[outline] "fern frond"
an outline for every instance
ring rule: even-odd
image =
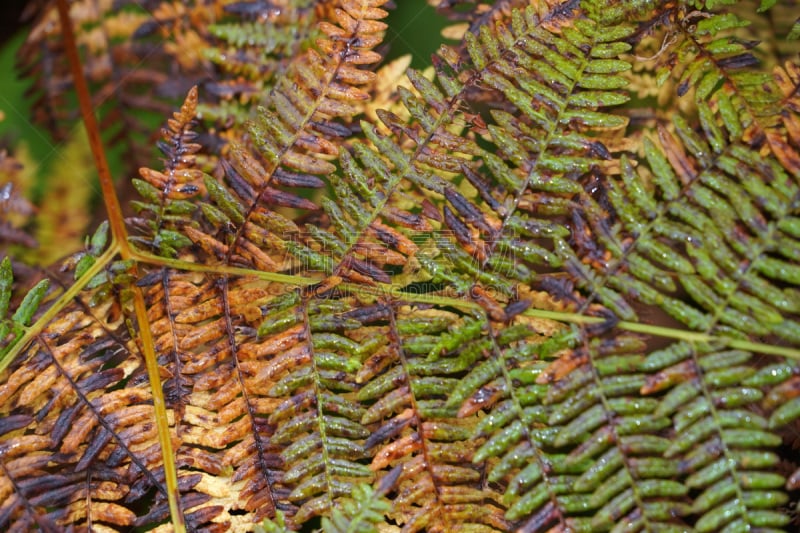
[[[116,394],[106,394],[105,387],[124,385],[139,365],[138,356],[126,346],[127,334],[118,312],[108,312],[110,301],[90,307],[83,298],[89,295],[85,294],[65,309],[26,345],[7,369],[0,394],[4,408],[4,452],[2,461],[4,496],[2,523],[11,529],[34,527],[56,530],[67,524],[95,521],[100,525],[123,527],[143,523],[130,508],[164,490],[163,475],[158,473],[161,457],[151,419],[150,391],[146,381],[138,380],[138,388],[121,388]],[[142,475],[138,488],[132,488],[130,482]],[[86,273],[90,279],[98,269],[91,268]],[[156,522],[164,517],[159,511]],[[43,467],[48,473],[42,478]]]
[[[309,30],[316,22],[315,11],[307,2],[291,2],[279,9],[269,3],[225,0],[178,2],[168,0],[145,3],[125,1],[112,3],[89,0],[72,3],[71,14],[79,29],[79,47],[83,50],[84,72],[93,89],[95,107],[99,110],[105,137],[110,144],[126,145],[123,157],[134,169],[150,160],[149,134],[153,124],[170,111],[193,85],[201,85],[208,100],[199,106],[210,137],[207,151],[216,153],[232,138],[241,141],[241,136],[231,134],[232,118],[238,125],[250,116],[248,104],[254,94],[270,87],[267,82],[291,58],[296,56],[308,40]],[[20,54],[20,67],[34,82],[29,94],[36,95],[35,118],[59,140],[66,137],[77,116],[69,113],[72,85],[60,43],[61,32],[54,7],[48,5],[42,11]],[[231,77],[240,70],[250,71],[250,80]]]
[[[335,143],[350,134],[346,123],[360,111],[359,102],[368,98],[368,94],[358,88],[373,79],[374,74],[362,67],[376,62],[381,56],[371,49],[380,43],[385,25],[379,21],[387,13],[378,7],[385,2],[344,0],[335,6],[324,6],[336,24],[323,20],[318,24],[324,36],[316,41],[320,51],[311,49],[292,62],[264,102],[257,121],[248,128],[258,156],[251,156],[246,149],[234,147],[223,166],[233,194],[220,184],[206,180],[211,202],[203,206],[204,217],[214,229],[202,235],[196,233],[188,236],[224,262],[242,265],[254,265],[263,270],[275,271],[288,268],[286,250],[294,244],[292,235],[288,240],[276,228],[294,226],[283,217],[272,213],[278,206],[314,210],[317,204],[279,187],[322,187],[324,183],[320,176],[331,173],[335,168],[327,159],[338,152]]]
[[[497,125],[488,126],[499,154],[514,165],[510,166],[496,157],[487,159],[488,174],[479,183],[499,183],[502,188],[481,195],[493,194],[503,224],[489,234],[487,252],[481,260],[482,268],[525,282],[531,275],[517,265],[509,269],[508,259],[518,256],[534,265],[560,266],[561,261],[542,245],[540,239],[559,241],[565,234],[556,217],[567,215],[570,209],[568,197],[584,190],[578,180],[588,175],[600,175],[614,171],[614,164],[608,150],[594,135],[623,127],[627,120],[598,109],[622,104],[629,98],[619,89],[628,84],[620,74],[630,68],[627,62],[616,58],[628,49],[627,44],[619,41],[630,35],[631,27],[601,28],[579,18],[573,27],[565,27],[556,35],[535,26],[520,35],[527,37],[521,46],[512,48],[513,53],[502,57],[495,52],[497,39],[485,31],[479,40],[467,38],[473,60],[478,66],[492,60],[494,64],[484,82],[501,93],[519,114],[497,110],[491,114]],[[525,27],[525,20],[519,12],[512,22],[512,33]],[[531,76],[517,79],[519,69],[526,71],[534,66],[538,71]],[[501,39],[512,38],[500,32]]]
[[[154,251],[165,257],[175,257],[180,249],[185,248],[192,243],[180,231],[186,222],[178,223],[186,215],[192,213],[196,207],[188,200],[205,192],[203,181],[203,172],[197,167],[195,154],[201,149],[200,145],[193,142],[198,135],[193,131],[198,103],[198,92],[195,86],[189,92],[179,112],[174,113],[173,117],[162,131],[162,139],[158,145],[164,156],[165,168],[163,173],[144,167],[138,170],[142,179],[132,179],[133,186],[144,201],[133,201],[132,206],[144,217],[137,221],[146,236],[133,238],[133,242],[142,244],[146,249]]]
[[[258,104],[262,95],[272,90],[275,79],[313,38],[318,12],[310,1],[304,0],[279,7],[263,2],[238,2],[225,6],[224,11],[237,17],[232,21],[221,21],[211,25],[208,30],[214,40],[202,54],[221,71],[220,79],[203,84],[204,91],[216,97],[218,101],[208,104],[201,104],[199,110],[205,120],[210,120],[229,135],[239,135],[233,125],[243,123],[252,115],[251,104]],[[234,138],[239,143],[242,138]]]
[[[227,280],[216,284],[202,276],[155,270],[140,281],[139,285],[148,288],[146,296],[156,352],[162,367],[170,371],[164,385],[168,408],[173,409],[175,430],[184,444],[176,451],[182,474],[199,478],[198,490],[209,495],[224,493],[230,502],[226,507],[215,511],[230,520],[258,521],[274,515],[277,505],[274,485],[280,463],[275,446],[268,443],[273,431],[261,420],[278,404],[255,393],[247,378],[256,366],[255,362],[248,363],[237,344],[254,335],[255,321],[260,314],[257,303],[268,299],[268,288],[247,280]],[[239,509],[246,513],[235,519],[228,514]],[[232,312],[241,318],[225,320],[226,314]]]
[[[597,160],[597,155],[570,158],[570,166],[549,164],[547,152],[514,159],[527,148],[519,140],[531,137],[519,119],[493,113],[504,129],[494,128],[506,159],[535,167],[513,190],[538,189],[549,216],[569,216],[570,242],[555,237],[555,265],[562,263],[578,287],[591,288],[589,300],[575,300],[586,311],[595,298],[621,319],[636,318],[635,300],[661,307],[674,318],[703,331],[747,331],[754,335],[778,334],[794,344],[796,323],[786,316],[794,289],[776,287],[770,277],[783,284],[790,280],[776,273],[794,269],[789,261],[764,257],[760,268],[744,269],[734,259],[737,253],[753,258],[772,253],[792,256],[794,246],[773,233],[781,221],[796,209],[794,184],[778,165],[761,163],[748,148],[734,146],[747,134],[728,102],[719,100],[718,111],[698,101],[703,134],[699,135],[684,124],[676,125],[682,142],[661,131],[669,157],[660,156],[652,145],[646,152],[661,201],[652,200],[627,159],[621,159],[622,181],[606,194],[589,194],[577,183],[571,184],[553,172],[573,171],[574,175],[616,172],[614,164],[599,168],[580,165],[583,158]],[[475,454],[476,461],[495,456],[501,457],[495,479],[505,478],[509,520],[528,516],[526,528],[539,531],[561,520],[562,527],[603,531],[626,524],[638,528],[684,527],[677,516],[699,513],[697,526],[710,531],[725,524],[769,523],[777,528],[779,514],[759,513],[739,499],[720,498],[727,514],[714,505],[693,507],[684,503],[689,488],[671,480],[681,474],[669,441],[647,439],[647,432],[660,432],[674,424],[657,400],[638,396],[657,391],[644,384],[653,370],[644,362],[645,344],[617,335],[599,351],[584,332],[568,344],[552,365],[539,368],[538,383],[559,382],[546,396],[520,405],[509,377],[490,382],[505,369],[526,365],[515,359],[476,368],[463,386],[486,386],[473,393],[469,387],[455,396],[480,398],[483,390],[499,389],[498,398],[510,397],[490,411],[494,426],[489,442]],[[576,80],[579,86],[607,91],[591,93],[596,105],[608,105],[625,96],[615,90],[627,83],[615,74],[626,66],[607,60],[628,49],[622,42],[597,45],[606,80],[593,74]],[[754,430],[742,444],[719,421],[729,415],[720,408],[703,430],[714,432],[721,444],[707,446],[718,454],[738,454],[742,448],[775,446],[777,436]],[[619,117],[589,111],[581,114],[571,135],[561,140],[552,132],[545,142],[568,149],[591,150],[591,138],[580,143],[581,130],[621,125]],[[529,107],[530,97],[517,96],[514,80],[494,82],[540,130],[549,133],[547,113]],[[704,390],[710,404],[757,401],[762,393],[759,389],[743,390],[740,402],[733,390],[716,391],[716,386],[701,380],[692,390]],[[543,409],[549,435],[523,445],[536,419],[523,417],[521,407]],[[676,280],[713,312],[710,318],[677,297]],[[747,473],[732,467],[729,480],[740,496],[754,487],[737,484]],[[675,373],[665,374],[663,386],[669,388],[688,377],[675,365]],[[753,493],[753,507],[780,505],[784,497],[768,493],[772,505]],[[549,75],[566,87],[571,66],[563,65]],[[548,455],[571,449],[562,472]],[[719,259],[703,263],[694,252],[701,244]],[[616,215],[632,227],[629,236],[620,237]],[[747,204],[756,187],[764,200],[759,207]],[[737,237],[717,230],[721,227],[742,227]],[[537,90],[557,104],[557,91]],[[730,285],[719,279],[723,271],[735,276]],[[559,205],[554,200],[566,192],[572,199]],[[741,368],[724,369],[731,381]],[[723,208],[717,194],[722,194],[731,207]],[[705,182],[715,192],[706,194],[699,182]],[[675,252],[687,245],[689,258]],[[576,34],[561,28],[573,44]],[[598,35],[614,36],[614,30],[603,29]],[[595,515],[591,520],[580,516],[589,510]],[[570,98],[575,103],[585,98],[579,93]],[[626,37],[624,30],[610,40]],[[765,266],[777,260],[775,270]],[[617,353],[614,344],[626,347]],[[679,217],[679,225],[667,221]],[[724,291],[719,299],[711,293]],[[567,106],[563,116],[572,116]],[[598,243],[613,243],[596,249]]]
[[[328,239],[334,256],[350,254],[378,213],[405,190],[403,178],[423,191],[436,191],[446,202],[431,223],[441,223],[455,239],[445,236],[436,243],[440,258],[418,258],[438,283],[444,282],[486,306],[494,319],[503,320],[507,313],[479,286],[471,289],[477,281],[510,297],[517,282],[530,280],[530,271],[521,266],[509,272],[482,268],[492,260],[492,243],[512,229],[529,227],[530,236],[566,234],[550,222],[532,223],[517,218],[505,229],[501,218],[514,212],[521,198],[537,185],[548,191],[561,189],[573,193],[582,189],[569,180],[590,169],[588,162],[599,147],[593,140],[578,135],[600,127],[620,127],[625,120],[585,109],[626,101],[615,90],[626,82],[614,74],[628,63],[608,61],[608,53],[618,54],[628,48],[605,44],[630,34],[624,30],[604,33],[585,25],[581,28],[598,41],[598,60],[591,62],[591,47],[580,46],[578,31],[554,45],[555,36],[539,28],[541,17],[531,8],[523,14],[515,11],[513,28],[499,40],[487,31],[478,39],[469,40],[475,72],[465,70],[467,83],[460,81],[456,63],[441,59],[435,84],[412,72],[411,79],[418,94],[400,91],[411,119],[408,123],[389,113],[378,114],[392,133],[388,138],[365,126],[365,133],[377,150],[354,148],[363,166],[355,166],[347,152],[339,157],[349,187],[336,185],[338,213],[328,211],[339,239]],[[466,453],[457,429],[467,423],[454,418],[455,403],[443,410],[426,411],[428,394],[445,395],[442,389],[455,383],[437,376],[426,389],[426,379],[414,375],[418,365],[423,375],[465,371],[481,354],[480,348],[465,345],[467,329],[473,333],[488,353],[503,354],[507,346],[494,339],[488,322],[481,328],[466,327],[453,346],[446,339],[428,349],[433,353],[458,346],[465,351],[452,354],[460,362],[430,362],[431,370],[422,370],[427,364],[406,361],[404,344],[392,350],[392,359],[380,358],[381,379],[364,387],[359,397],[377,402],[370,410],[383,417],[396,412],[375,435],[391,435],[390,441],[376,456],[415,465],[421,456],[435,455],[431,472],[408,466],[414,477],[401,477],[400,486],[408,486],[409,494],[395,500],[395,507],[403,510],[398,519],[411,529],[434,528],[436,514],[448,516],[448,523],[478,524],[503,529],[525,513],[502,516],[503,506],[492,507],[493,512],[481,515],[473,505],[486,497],[500,500],[499,495],[476,490],[469,471],[446,465],[450,453]],[[466,121],[460,106],[466,104],[470,84],[493,84],[521,109],[522,122],[507,114],[495,113],[505,128],[522,128],[519,135],[507,136],[500,127],[490,129],[504,156],[520,165],[519,172],[504,166],[500,158],[487,153],[468,137],[453,140]],[[517,86],[517,68],[543,68],[541,59],[557,62],[546,71],[548,77],[565,70],[575,75],[575,83],[553,81],[556,90],[549,89],[555,113],[551,116],[548,102],[540,102],[541,111],[532,108]],[[551,497],[544,523],[554,518],[564,523],[566,504],[555,504],[556,487],[549,480],[544,492]],[[545,460],[536,441],[522,425],[516,424],[512,431],[526,442],[535,461],[542,466]],[[425,427],[445,425],[452,428],[452,436],[441,435],[441,440],[457,439],[445,446],[426,441]],[[532,138],[530,147],[517,147],[515,138],[530,138],[532,129],[528,122],[536,120],[550,134],[538,145]],[[580,69],[558,64],[558,56],[547,47],[573,51],[586,62]],[[474,189],[469,198],[439,176],[461,172]],[[576,94],[568,103],[572,90],[581,80],[589,89],[610,88],[608,98],[599,93]],[[485,184],[498,181],[511,191],[499,201]],[[553,254],[538,246],[528,256],[537,264],[537,252],[555,262]],[[388,181],[373,180],[378,195],[367,189],[365,176],[370,174]],[[498,396],[513,389],[506,376],[500,379]],[[523,416],[517,401],[510,402],[511,419]],[[381,383],[409,383],[391,394]],[[532,95],[542,93],[534,78],[526,88]],[[477,162],[483,162],[494,174],[484,177]],[[500,367],[491,367],[498,373],[504,364],[514,365],[499,355]],[[487,244],[477,241],[472,235],[484,233]],[[442,460],[449,477],[436,471]],[[373,462],[373,468],[385,468],[386,461]],[[487,203],[491,210],[474,205],[475,201]],[[366,209],[353,202],[363,197]],[[481,338],[480,329],[488,330],[487,338]],[[521,339],[535,332],[520,331]],[[565,164],[569,150],[576,154]],[[331,272],[342,274],[341,266]],[[535,38],[543,40],[537,49]],[[389,221],[402,227],[402,221]],[[493,455],[475,459],[480,462]]]
[[[11,262],[8,257],[4,257],[0,266],[0,315],[2,322],[0,322],[0,340],[2,344],[0,351],[0,358],[3,362],[3,366],[8,365],[4,358],[20,339],[25,328],[31,324],[32,320],[48,290],[50,280],[44,279],[40,281],[26,293],[15,309],[13,315],[8,316],[12,299],[14,282]]]
[[[557,24],[558,19],[566,19],[577,6],[575,2],[566,2],[555,0],[531,2],[516,0],[502,0],[491,2],[487,2],[471,0],[432,0],[428,2],[435,7],[438,12],[453,21],[466,21],[467,31],[477,34],[482,26],[491,26],[509,20],[513,10],[524,9],[529,6],[537,10],[540,18],[545,24],[552,22]]]
[[[383,282],[389,281],[381,265],[370,266],[359,248],[369,243],[404,255],[417,253],[399,235],[382,237],[387,226],[400,226],[404,232],[431,232],[439,260],[418,257],[435,280],[454,264],[467,275],[463,280],[448,279],[460,293],[470,288],[469,277],[477,277],[484,286],[491,286],[507,295],[513,292],[513,284],[492,272],[483,271],[482,264],[491,260],[506,268],[507,262],[487,256],[502,231],[502,217],[509,211],[485,186],[498,176],[485,176],[481,166],[502,174],[498,179],[505,185],[516,184],[526,191],[526,181],[510,182],[512,171],[502,169],[498,158],[482,149],[471,134],[459,136],[477,115],[466,110],[472,90],[481,85],[502,84],[498,70],[511,78],[517,74],[502,52],[519,48],[538,31],[543,35],[550,35],[536,28],[544,19],[532,7],[523,13],[516,11],[512,31],[499,40],[486,31],[482,34],[486,42],[467,39],[472,43],[474,70],[469,70],[447,51],[437,61],[436,81],[432,82],[411,70],[410,78],[416,92],[400,89],[400,93],[410,120],[388,112],[377,113],[392,135],[385,136],[366,124],[363,130],[373,147],[353,146],[356,158],[345,152],[339,156],[346,180],[341,181],[334,175],[335,206],[333,201],[324,206],[332,224],[334,236],[316,233],[315,238],[333,252],[334,262],[329,264],[332,273],[364,281],[364,277]],[[439,213],[425,215],[433,221],[410,222],[418,218],[412,213],[403,214],[410,198],[431,194],[445,195],[447,203],[438,207]],[[442,178],[454,173],[465,185],[458,187]],[[479,195],[478,206],[460,190],[473,194],[476,187]],[[496,143],[509,147],[498,129]],[[526,277],[524,268],[519,268],[514,275]],[[376,232],[383,243],[371,241]],[[594,104],[576,101],[576,107]],[[517,153],[514,157],[525,158],[529,154]],[[581,144],[577,139],[570,139],[573,146]],[[454,244],[447,235],[455,236]],[[588,147],[596,146],[587,140]]]
[[[123,2],[115,12],[110,4],[87,1],[72,3],[70,13],[78,28],[78,45],[83,52],[83,71],[93,89],[95,109],[100,110],[106,140],[125,145],[123,159],[134,168],[150,159],[147,143],[151,122],[169,112],[172,102],[180,93],[173,90],[165,100],[163,91],[152,90],[167,81],[165,64],[172,58],[162,56],[163,64],[156,60],[155,50],[140,50],[130,37],[151,15],[135,2]],[[34,79],[29,94],[35,98],[34,119],[48,129],[57,141],[67,137],[79,115],[70,111],[69,103],[74,96],[71,77],[61,41],[61,31],[55,6],[51,3],[43,9],[19,54],[19,64],[22,71]],[[153,61],[145,66],[141,62],[148,53]],[[137,113],[125,112],[135,106]],[[151,96],[160,93],[162,98]]]
[[[781,437],[770,432],[767,419],[742,408],[760,400],[763,396],[755,370],[745,365],[752,355],[746,352],[678,344],[664,351],[685,356],[686,360],[654,375],[642,392],[647,393],[673,385],[665,383],[667,375],[679,376],[681,371],[686,370],[662,400],[657,412],[672,415],[677,435],[664,452],[666,458],[682,457],[686,475],[684,483],[688,488],[702,492],[692,502],[691,513],[698,517],[694,527],[699,531],[718,531],[724,526],[733,530],[755,524],[764,527],[778,528],[787,524],[789,518],[776,509],[789,500],[783,489],[785,479],[773,471],[778,457],[770,450],[781,444]],[[665,352],[653,352],[645,363],[647,369],[649,362],[658,359]],[[745,424],[740,417],[746,412],[747,420]]]
[[[650,142],[644,146],[655,191],[649,191],[642,175],[623,159],[621,181],[612,181],[607,195],[598,201],[583,200],[587,212],[575,229],[593,234],[591,249],[578,246],[579,252],[565,263],[598,300],[621,316],[635,316],[634,300],[661,309],[690,328],[721,335],[747,335],[758,338],[774,336],[794,345],[797,341],[796,281],[791,276],[797,243],[781,229],[798,209],[798,185],[778,164],[754,155],[753,140],[724,92],[712,95],[713,108],[700,100],[697,104],[701,129],[695,130],[679,120],[675,123],[677,138],[663,128],[659,133],[666,157]],[[782,440],[769,430],[789,420],[784,411],[771,425],[765,416],[748,413],[749,425],[741,424],[742,407],[757,403],[765,395],[747,362],[753,354],[688,343],[679,343],[649,355],[633,368],[648,375],[646,384],[630,392],[645,395],[662,395],[648,423],[670,416],[675,437],[656,451],[665,470],[653,471],[653,475],[685,478],[682,497],[687,489],[704,491],[679,513],[699,531],[735,530],[756,525],[776,528],[785,525],[787,517],[775,509],[786,501],[780,477],[768,472],[778,458],[769,451]],[[617,501],[607,528],[629,511]],[[649,507],[643,502],[637,520],[647,519]],[[612,448],[624,465],[631,462],[619,448]],[[603,203],[612,207],[611,216],[601,215]],[[761,404],[766,414],[776,405]],[[755,454],[764,461],[748,463]],[[616,410],[603,408],[606,418]],[[635,502],[622,494],[629,507]],[[638,473],[636,488],[644,481]]]
[[[507,531],[510,525],[503,517],[503,509],[496,494],[481,483],[482,467],[464,463],[474,453],[475,445],[469,441],[471,420],[458,420],[456,407],[447,403],[446,398],[458,382],[457,376],[481,357],[486,345],[482,332],[484,322],[437,309],[424,311],[383,306],[384,313],[389,313],[386,340],[364,364],[357,378],[364,384],[358,394],[360,400],[371,404],[362,418],[363,423],[379,424],[364,445],[372,459],[371,468],[379,473],[402,467],[389,515],[407,531],[442,531],[454,527],[487,531]]]
[[[749,22],[730,12],[722,14],[698,12],[679,12],[675,29],[676,43],[659,69],[663,77],[674,76],[677,82],[677,93],[680,97],[693,88],[696,102],[716,100],[722,108],[736,110],[743,127],[742,135],[745,142],[756,141],[763,153],[772,153],[788,172],[800,173],[800,155],[786,144],[786,133],[780,121],[782,94],[771,74],[752,69],[760,63],[752,50],[757,43],[739,38],[733,33],[737,28],[748,26]]]
[[[620,218],[618,222],[598,224],[599,204],[586,200],[587,214],[594,222],[580,225],[593,232],[615,260],[591,263],[574,258],[569,261],[576,273],[603,303],[621,313],[624,300],[631,298],[660,307],[671,316],[692,328],[707,331],[746,331],[752,335],[776,335],[794,343],[797,339],[797,323],[788,317],[778,320],[780,313],[797,313],[792,275],[796,244],[794,236],[781,230],[796,209],[796,183],[776,164],[763,161],[745,144],[737,138],[744,130],[736,116],[720,103],[718,114],[700,103],[698,107],[703,133],[693,130],[680,120],[676,122],[677,138],[662,128],[660,134],[666,157],[652,143],[645,143],[646,154],[657,191],[649,192],[629,163],[623,159],[621,182],[612,182],[606,199]],[[694,297],[699,306],[688,305],[679,298],[676,281]],[[752,263],[739,264],[736,256],[756,257]],[[761,199],[756,203],[749,198],[753,193]],[[726,232],[720,228],[738,228],[734,233]],[[711,247],[698,251],[707,242],[714,242]],[[630,306],[625,306],[627,316],[632,316]],[[592,251],[597,258],[604,252]]]
[[[138,44],[115,42],[131,53],[163,32],[175,31],[154,58],[175,57],[176,86],[202,71],[215,96],[203,105],[194,89],[161,132],[162,166],[139,171],[137,216],[124,223],[104,175],[113,236],[103,225],[79,252],[25,298],[15,290],[10,259],[0,263],[0,334],[0,529],[111,529],[235,531],[284,531],[320,527],[326,531],[373,531],[395,526],[407,531],[791,531],[789,507],[800,483],[789,450],[800,415],[800,100],[800,67],[780,49],[764,50],[745,38],[746,10],[729,2],[430,1],[446,15],[468,23],[461,45],[441,48],[428,72],[411,71],[394,92],[378,86],[385,0],[218,2],[151,2],[157,25],[139,25]],[[684,114],[667,124],[647,100],[629,100],[627,86],[645,87],[658,68],[689,101]],[[664,45],[652,62],[642,60],[650,33]],[[219,120],[205,138],[197,134],[200,115]],[[81,100],[88,123],[92,119],[84,89]]]

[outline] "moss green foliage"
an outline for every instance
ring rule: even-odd
[[[186,80],[199,81],[160,132],[161,161],[139,169],[126,237],[100,229],[62,269],[70,279],[15,288],[9,259],[0,266],[0,307],[4,340],[0,393],[0,528],[228,531],[524,531],[793,532],[800,474],[794,452],[800,407],[800,71],[791,2],[439,1],[435,10],[453,23],[429,70],[409,70],[400,84],[391,67],[383,68],[389,4],[382,0],[277,1],[153,3],[154,19],[177,29],[162,47]],[[130,48],[157,28],[141,21],[116,45]],[[160,384],[145,371],[145,361],[159,365]],[[175,453],[161,454],[165,438]]]

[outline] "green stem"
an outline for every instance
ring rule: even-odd
[[[633,332],[642,333],[661,337],[677,339],[689,342],[719,342],[730,348],[784,357],[800,361],[800,349],[713,335],[704,333],[626,321],[621,321],[616,324],[617,328]],[[597,324],[605,322],[604,318],[581,315],[564,312],[529,309],[523,314],[527,316],[577,324]]]
[[[629,331],[693,342],[719,342],[730,348],[739,349],[800,360],[800,349],[732,338],[728,338],[704,333],[626,321],[616,323],[617,328]],[[226,274],[255,277],[260,279],[297,286],[311,286],[323,280],[269,272],[263,272],[222,265],[209,266],[181,260],[160,257],[138,250],[133,250],[134,258],[147,263],[170,267],[180,270]],[[428,304],[455,307],[463,309],[481,309],[477,303],[463,299],[426,294],[416,294],[402,291],[401,287],[389,284],[377,284],[373,286],[366,286],[348,283],[342,283],[336,286],[338,290],[354,294],[378,296],[387,296],[413,304]],[[576,324],[599,324],[605,322],[604,318],[565,312],[530,309],[523,314],[531,317]]]
[[[177,478],[177,470],[171,440],[171,433],[166,410],[166,404],[163,392],[159,368],[150,326],[146,321],[147,310],[141,288],[134,286],[134,306],[138,323],[140,341],[152,394],[158,438],[162,454],[167,496],[174,533],[185,533],[186,529],[183,512],[180,507],[180,495]]]
[[[23,336],[17,340],[15,345],[0,362],[0,373],[2,373],[19,354],[60,312],[63,308],[67,306],[90,281],[96,275],[119,253],[119,245],[113,237],[110,246],[81,277],[73,284],[30,326],[26,328]]]
[[[139,262],[173,268],[177,270],[253,277],[263,280],[297,286],[307,286],[316,284],[323,280],[277,273],[252,270],[244,268],[224,265],[206,265],[178,259],[164,258],[132,247],[132,257]]]

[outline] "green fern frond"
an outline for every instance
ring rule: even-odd
[[[769,163],[754,155],[750,147],[736,140],[729,145],[725,137],[739,135],[743,130],[735,115],[715,114],[702,103],[698,106],[702,131],[695,131],[679,120],[675,126],[679,139],[662,129],[660,134],[666,157],[652,144],[644,143],[655,190],[649,193],[629,163],[622,160],[622,182],[611,182],[607,200],[620,218],[619,224],[598,223],[599,205],[586,199],[588,225],[614,260],[594,264],[596,273],[589,273],[588,266],[572,258],[571,263],[581,271],[600,301],[619,310],[621,301],[631,298],[656,306],[693,329],[724,332],[736,330],[755,335],[774,335],[796,343],[798,323],[785,315],[797,313],[792,261],[796,254],[795,237],[780,230],[796,209],[797,185],[778,165]],[[678,285],[690,294],[699,305],[689,305],[678,297]],[[757,258],[752,263],[740,264],[737,255]],[[719,228],[741,228],[733,234]],[[751,200],[753,194],[761,199],[756,203]],[[610,295],[609,287],[620,292]]]
[[[374,491],[370,485],[361,484],[354,487],[351,499],[343,501],[341,507],[335,507],[332,511],[330,517],[324,516],[321,521],[322,527],[316,531],[327,533],[376,533],[380,530],[378,525],[384,521],[384,514],[390,507],[383,494],[391,488],[391,484]],[[284,514],[279,510],[274,520],[268,519],[255,527],[255,533],[287,533],[291,531],[287,526]]]
[[[488,531],[506,530],[511,526],[504,518],[498,495],[481,484],[481,469],[463,462],[474,453],[475,445],[470,440],[469,420],[458,420],[457,407],[446,402],[447,394],[459,385],[458,375],[481,358],[486,345],[481,332],[482,322],[463,321],[452,312],[432,309],[427,311],[382,306],[390,321],[385,342],[364,364],[357,378],[364,384],[358,393],[359,400],[371,404],[361,420],[366,424],[377,424],[363,447],[372,459],[371,468],[385,476],[401,467],[388,515],[408,531],[444,531],[447,526]],[[444,348],[437,340],[444,331],[463,349],[455,350]]]
[[[322,531],[326,533],[360,533],[377,532],[380,523],[384,523],[384,515],[392,508],[385,497],[386,492],[392,489],[397,477],[400,473],[400,468],[386,476],[375,490],[368,485],[359,485],[354,488],[352,501],[345,501],[342,507],[334,509],[330,518],[322,517]]]
[[[329,512],[340,498],[349,497],[357,484],[371,481],[373,474],[361,461],[364,456],[362,444],[370,432],[360,421],[365,409],[346,394],[357,390],[355,375],[361,360],[375,343],[368,337],[349,337],[346,332],[366,333],[361,327],[369,316],[359,317],[357,311],[347,312],[352,305],[345,301],[327,300],[309,301],[297,293],[290,297],[300,305],[289,310],[289,314],[267,315],[268,322],[278,328],[271,335],[283,340],[287,335],[296,340],[297,346],[269,362],[265,376],[275,383],[266,393],[282,401],[269,417],[268,422],[276,428],[270,442],[285,446],[281,456],[286,469],[281,482],[291,490],[288,499],[299,507],[293,521],[301,524],[313,516]],[[272,341],[267,337],[267,348]]]
[[[548,202],[562,191],[575,198],[559,210],[549,208],[548,215],[571,215],[570,242],[556,239],[554,251],[579,288],[589,289],[589,299],[580,304],[585,310],[595,298],[622,320],[637,317],[635,301],[658,307],[690,327],[721,334],[746,331],[755,336],[776,335],[796,343],[793,303],[791,274],[794,243],[775,233],[779,223],[797,209],[795,185],[777,164],[765,164],[740,143],[746,131],[725,92],[712,95],[714,110],[698,98],[700,133],[681,123],[675,124],[680,140],[664,130],[660,133],[668,157],[646,142],[646,154],[656,191],[654,195],[625,157],[620,162],[622,181],[610,180],[610,189],[599,196],[586,194],[582,187],[546,180]],[[655,398],[639,398],[686,381],[688,375],[680,363],[690,367],[699,363],[677,359],[655,388],[651,384],[653,368],[644,357],[646,344],[618,336],[602,345],[607,353],[599,352],[585,332],[553,364],[542,368],[539,383],[558,382],[546,398],[519,404],[510,381],[500,370],[522,366],[516,359],[479,366],[463,383],[474,402],[497,379],[510,398],[490,410],[490,438],[476,454],[476,460],[499,456],[497,481],[506,476],[507,519],[529,518],[526,527],[534,531],[560,521],[563,527],[593,531],[624,527],[681,529],[680,516],[698,515],[697,526],[706,530],[758,523],[778,527],[786,521],[776,512],[755,510],[780,506],[786,498],[770,492],[761,495],[736,482],[747,474],[732,466],[726,486],[736,487],[739,497],[721,497],[711,506],[686,504],[687,488],[671,479],[682,475],[672,458],[678,451],[668,440],[651,441],[646,434],[682,430]],[[720,420],[737,416],[714,405],[737,407],[761,399],[760,389],[717,389],[716,381],[732,384],[747,378],[751,369],[735,366],[719,370],[719,376],[698,371],[695,386],[683,385],[664,397],[664,402],[677,402],[681,392],[704,391],[713,416],[696,432],[677,441],[682,453],[710,438],[715,461],[751,448],[764,449],[781,441],[768,431],[765,417],[749,432],[729,434]],[[506,134],[516,119],[504,116],[500,147],[510,161],[523,149],[518,142],[528,133]],[[525,111],[529,100],[516,95],[516,86],[505,83],[503,93],[545,132],[553,131],[538,110]],[[544,410],[548,433],[524,446],[522,438],[533,430],[536,418],[525,418],[521,407]],[[619,118],[589,113],[583,127],[614,125]],[[607,105],[618,87],[611,69],[608,83],[597,78],[597,88],[613,90],[597,103]],[[564,172],[541,156],[518,161],[538,161],[537,171]],[[548,455],[565,450],[571,450],[563,472]],[[677,297],[677,282],[700,303],[699,309]],[[764,258],[743,270],[735,255]],[[741,235],[722,234],[717,227],[743,227]],[[578,175],[591,171],[576,160],[572,165]],[[614,342],[630,348],[633,352],[614,352]],[[610,53],[624,52],[626,47],[603,46]],[[698,257],[699,245],[716,259]],[[758,206],[747,203],[757,188]],[[719,278],[724,271],[734,276],[730,283]],[[783,166],[794,157],[784,148]],[[625,237],[619,235],[620,223],[630,228]],[[561,406],[556,391],[569,394]],[[695,349],[671,352],[688,357]],[[708,18],[709,31],[722,31]],[[558,76],[572,71],[566,66],[560,66]],[[580,516],[588,512],[595,514],[591,520]]]
[[[735,29],[750,25],[748,21],[730,12],[724,13],[678,12],[679,19],[674,29],[676,42],[659,69],[663,77],[674,76],[677,82],[677,93],[680,97],[693,88],[695,102],[716,101],[721,112],[735,109],[742,124],[742,135],[745,142],[755,141],[763,144],[791,174],[800,172],[800,156],[786,145],[786,134],[779,119],[782,102],[782,95],[772,75],[753,68],[761,63],[752,50],[758,42],[745,40],[735,36]],[[681,65],[676,70],[671,67],[676,64]]]

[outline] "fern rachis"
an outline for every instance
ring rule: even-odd
[[[759,30],[763,14],[724,2],[552,2],[438,2],[441,14],[469,23],[461,44],[442,48],[431,72],[414,72],[389,96],[379,87],[382,34],[385,1],[334,0],[317,4],[287,1],[189,3],[187,20],[168,2],[158,3],[157,19],[193,22],[176,36],[196,35],[203,45],[209,81],[192,91],[162,131],[163,166],[139,171],[135,218],[123,221],[105,172],[111,239],[102,227],[68,266],[74,281],[37,285],[23,299],[5,260],[0,273],[5,348],[0,386],[0,523],[10,528],[185,529],[278,531],[306,527],[318,515],[326,532],[400,526],[409,531],[684,531],[789,530],[797,475],[786,471],[791,426],[798,416],[800,206],[797,60],[782,47],[760,48],[745,32]],[[668,122],[648,98],[659,80],[659,98],[677,117]],[[185,79],[193,79],[196,58],[180,56]],[[219,57],[240,50],[235,61],[223,65]]]

